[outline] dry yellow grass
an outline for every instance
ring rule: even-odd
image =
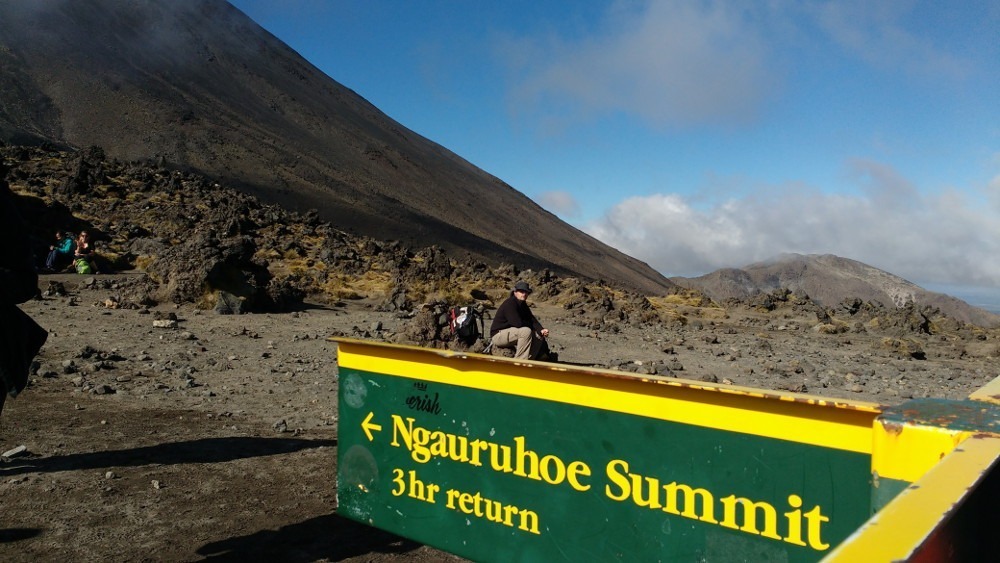
[[[468,292],[463,289],[461,285],[457,284],[445,279],[437,279],[439,280],[419,281],[411,285],[409,296],[416,301],[428,302],[433,301],[443,301],[449,303],[458,303],[472,299]]]
[[[214,309],[218,302],[218,291],[206,291],[195,303],[194,305],[197,309],[206,310]]]
[[[649,299],[654,305],[658,304],[667,305],[683,305],[700,308],[719,308],[709,300],[701,293],[695,290],[682,290],[675,293],[657,297],[650,297]]]
[[[391,275],[384,272],[369,271],[359,277],[352,277],[344,275],[332,275],[319,288],[322,294],[327,296],[331,300],[369,298],[388,295],[393,288]]]
[[[697,291],[684,291],[679,293],[647,298],[661,319],[668,322],[687,324],[689,317],[695,317],[719,320],[727,318],[726,310],[713,304]]]
[[[154,256],[146,255],[142,255],[135,258],[135,268],[142,271],[146,271],[151,264],[156,261],[157,258]]]

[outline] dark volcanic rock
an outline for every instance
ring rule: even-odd
[[[150,276],[161,285],[161,296],[178,303],[183,302],[198,302],[211,290],[223,291],[238,297],[246,303],[247,310],[267,310],[273,305],[266,291],[270,276],[265,264],[255,263],[253,257],[256,250],[252,240],[247,237],[234,237],[220,240],[211,233],[200,231],[181,243],[166,250],[148,269]]]

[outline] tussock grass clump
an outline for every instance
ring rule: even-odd
[[[726,310],[717,306],[696,290],[686,290],[676,293],[667,295],[647,298],[656,312],[663,321],[676,324],[686,325],[689,318],[694,317],[713,320],[720,320],[726,318],[727,314]]]
[[[658,302],[667,305],[685,305],[698,308],[718,308],[705,295],[696,290],[681,290],[675,293],[656,298],[650,298],[650,301]]]
[[[335,301],[345,299],[351,300],[371,298],[389,295],[393,287],[392,279],[390,275],[384,272],[370,271],[360,276],[350,276],[339,274],[328,277],[325,282],[319,285],[320,294],[327,297],[328,301]]]
[[[150,264],[156,261],[156,257],[148,255],[140,255],[135,258],[135,268],[142,271],[146,271]]]
[[[197,309],[206,310],[211,310],[215,308],[218,303],[219,296],[218,291],[208,290],[206,287],[206,290],[194,304]]]
[[[911,357],[917,359],[925,359],[925,354],[923,348],[920,343],[911,339],[906,339],[889,337],[885,337],[876,343],[876,346],[882,350],[894,353],[904,357]]]
[[[836,335],[845,333],[849,331],[849,325],[841,322],[834,322],[832,323],[823,323],[819,324],[814,327],[815,332],[822,334]]]

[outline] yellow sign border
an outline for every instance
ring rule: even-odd
[[[331,338],[338,346],[338,363],[342,367],[487,391],[552,401],[673,422],[871,455],[873,448],[873,421],[883,411],[879,404],[856,401],[837,401],[815,396],[652,376],[639,376],[616,371],[519,360],[475,354],[341,338]]]
[[[980,433],[963,442],[877,513],[866,523],[823,559],[829,562],[878,561],[906,561],[923,547],[925,541],[951,517],[956,507],[976,491],[976,487],[1000,459],[1000,438]]]

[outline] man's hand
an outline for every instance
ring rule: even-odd
[[[543,337],[547,337],[549,333],[549,330],[544,328],[540,331],[540,333]]]

